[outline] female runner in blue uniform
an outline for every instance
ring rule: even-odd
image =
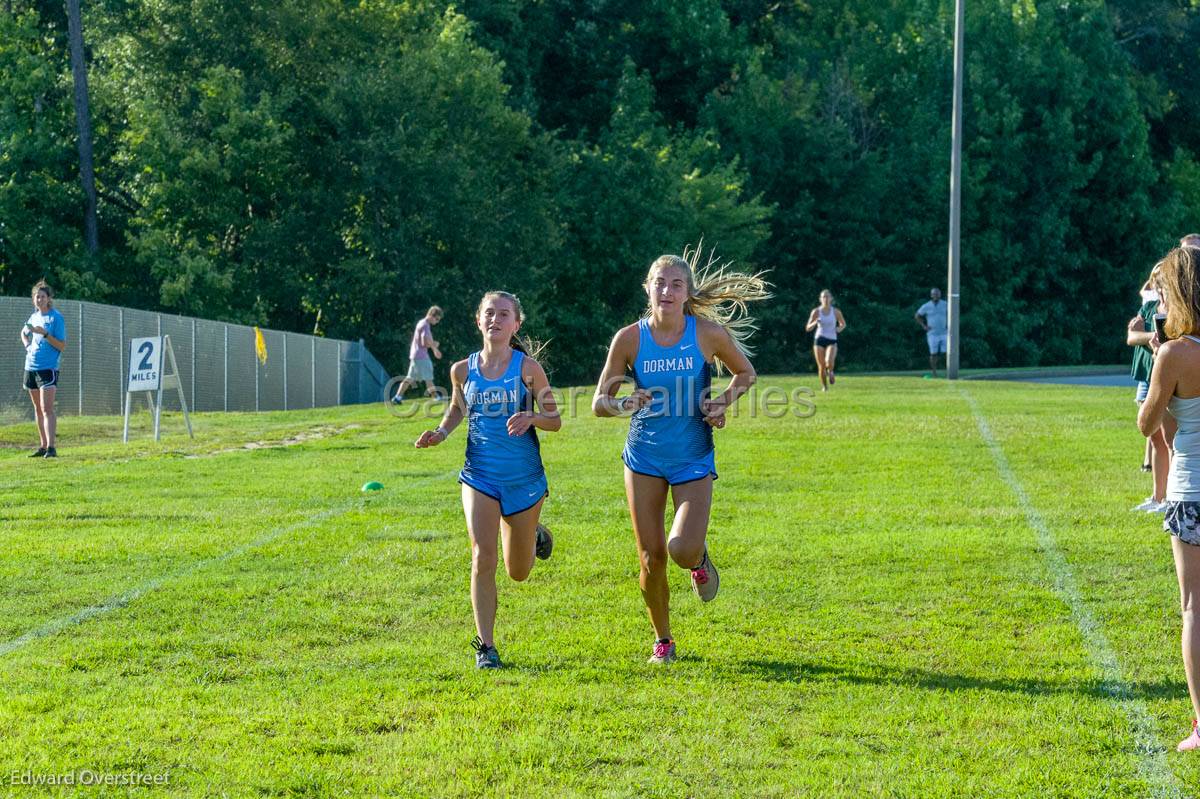
[[[593,403],[593,412],[602,417],[632,413],[624,454],[626,494],[641,563],[640,586],[656,638],[650,662],[664,664],[675,660],[675,645],[670,631],[667,557],[690,571],[693,590],[705,603],[715,598],[720,582],[706,545],[716,467],[712,429],[726,426],[726,411],[755,382],[756,374],[746,354],[745,340],[754,329],[753,320],[745,314],[747,302],[768,298],[767,284],[759,277],[725,270],[712,255],[698,276],[697,269],[700,247],[682,256],[665,255],[652,262],[644,286],[649,299],[649,313],[639,322],[621,329],[612,341]],[[725,391],[710,399],[713,371],[723,366],[733,374]],[[674,523],[667,539],[664,519],[668,490],[675,506]],[[636,390],[619,400],[615,395],[631,370]]]
[[[493,291],[483,295],[476,320],[483,337],[483,349],[452,366],[453,397],[438,428],[423,432],[414,445],[422,449],[442,443],[466,416],[468,424],[465,464],[459,476],[464,511],[472,546],[471,596],[477,633],[473,641],[478,669],[499,668],[501,664],[493,637],[497,603],[496,569],[498,564],[497,537],[502,534],[505,568],[511,578],[521,582],[528,577],[536,557],[548,559],[554,543],[548,529],[539,524],[539,514],[548,491],[536,430],[558,431],[562,422],[543,367],[530,355],[534,345],[515,337],[524,318],[519,300],[508,292]]]

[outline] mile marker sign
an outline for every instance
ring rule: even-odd
[[[145,392],[154,418],[154,437],[156,441],[160,440],[160,425],[163,390],[175,389],[178,393],[179,400],[189,435],[193,436],[188,409],[169,336],[132,338],[130,344],[123,440],[128,443],[129,422],[134,394]],[[170,373],[164,374],[164,353],[166,363],[170,368]]]
[[[130,343],[130,353],[127,392],[142,391],[155,391],[159,389],[162,375],[163,337],[133,338]]]

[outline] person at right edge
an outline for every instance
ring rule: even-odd
[[[1200,749],[1200,732],[1195,719],[1200,718],[1200,627],[1197,623],[1200,612],[1200,248],[1180,247],[1170,251],[1160,264],[1159,285],[1168,311],[1164,326],[1168,340],[1159,346],[1150,378],[1149,393],[1138,414],[1138,427],[1143,436],[1151,436],[1161,426],[1168,412],[1179,423],[1166,491],[1166,506],[1163,528],[1170,536],[1180,595],[1182,623],[1181,644],[1184,668],[1193,713],[1192,732],[1177,745],[1178,752]]]

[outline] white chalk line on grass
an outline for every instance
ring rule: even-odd
[[[32,629],[15,639],[0,643],[0,656],[4,656],[35,640],[46,637],[93,618],[127,606],[142,596],[157,589],[168,581],[189,575],[210,566],[230,560],[258,547],[264,546],[289,533],[320,522],[349,511],[354,506],[349,503],[323,512],[305,520],[277,528],[249,542],[238,546],[220,555],[199,561],[170,574],[154,578],[101,604],[86,608],[74,614],[51,621]],[[362,501],[356,499],[355,505]]]
[[[969,391],[959,388],[970,408],[981,436],[989,449],[999,473],[1016,497],[1029,525],[1037,534],[1037,540],[1058,595],[1068,606],[1076,626],[1082,635],[1089,655],[1101,673],[1105,691],[1122,706],[1133,729],[1135,745],[1140,755],[1139,769],[1155,797],[1185,797],[1177,779],[1167,761],[1165,748],[1158,739],[1152,719],[1144,702],[1134,696],[1131,687],[1123,678],[1119,661],[1101,627],[1080,592],[1070,565],[1059,547],[1055,536],[1029,497],[994,436],[979,405]]]
[[[252,540],[216,556],[198,561],[172,573],[151,579],[98,605],[90,606],[71,615],[57,619],[31,629],[15,639],[0,643],[0,657],[8,655],[33,641],[53,635],[65,629],[127,606],[141,597],[154,591],[169,581],[194,574],[208,567],[229,561],[250,551],[266,545],[290,533],[315,525],[363,506],[363,498],[356,497],[291,525],[282,525]],[[404,484],[406,488],[437,479],[443,479],[439,476],[424,478]]]

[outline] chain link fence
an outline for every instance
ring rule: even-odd
[[[361,340],[354,342],[262,329],[268,356],[264,365],[257,357],[253,327],[85,302],[56,300],[53,304],[65,318],[69,340],[61,358],[56,407],[61,415],[121,415],[124,407],[130,340],[137,337],[169,336],[190,411],[262,411],[300,409],[381,401],[390,376]],[[0,297],[0,407],[7,415],[18,414],[32,418],[32,407],[22,383],[25,353],[20,340],[21,328],[34,309],[28,298]],[[163,393],[164,409],[179,410],[178,395],[173,391]]]

